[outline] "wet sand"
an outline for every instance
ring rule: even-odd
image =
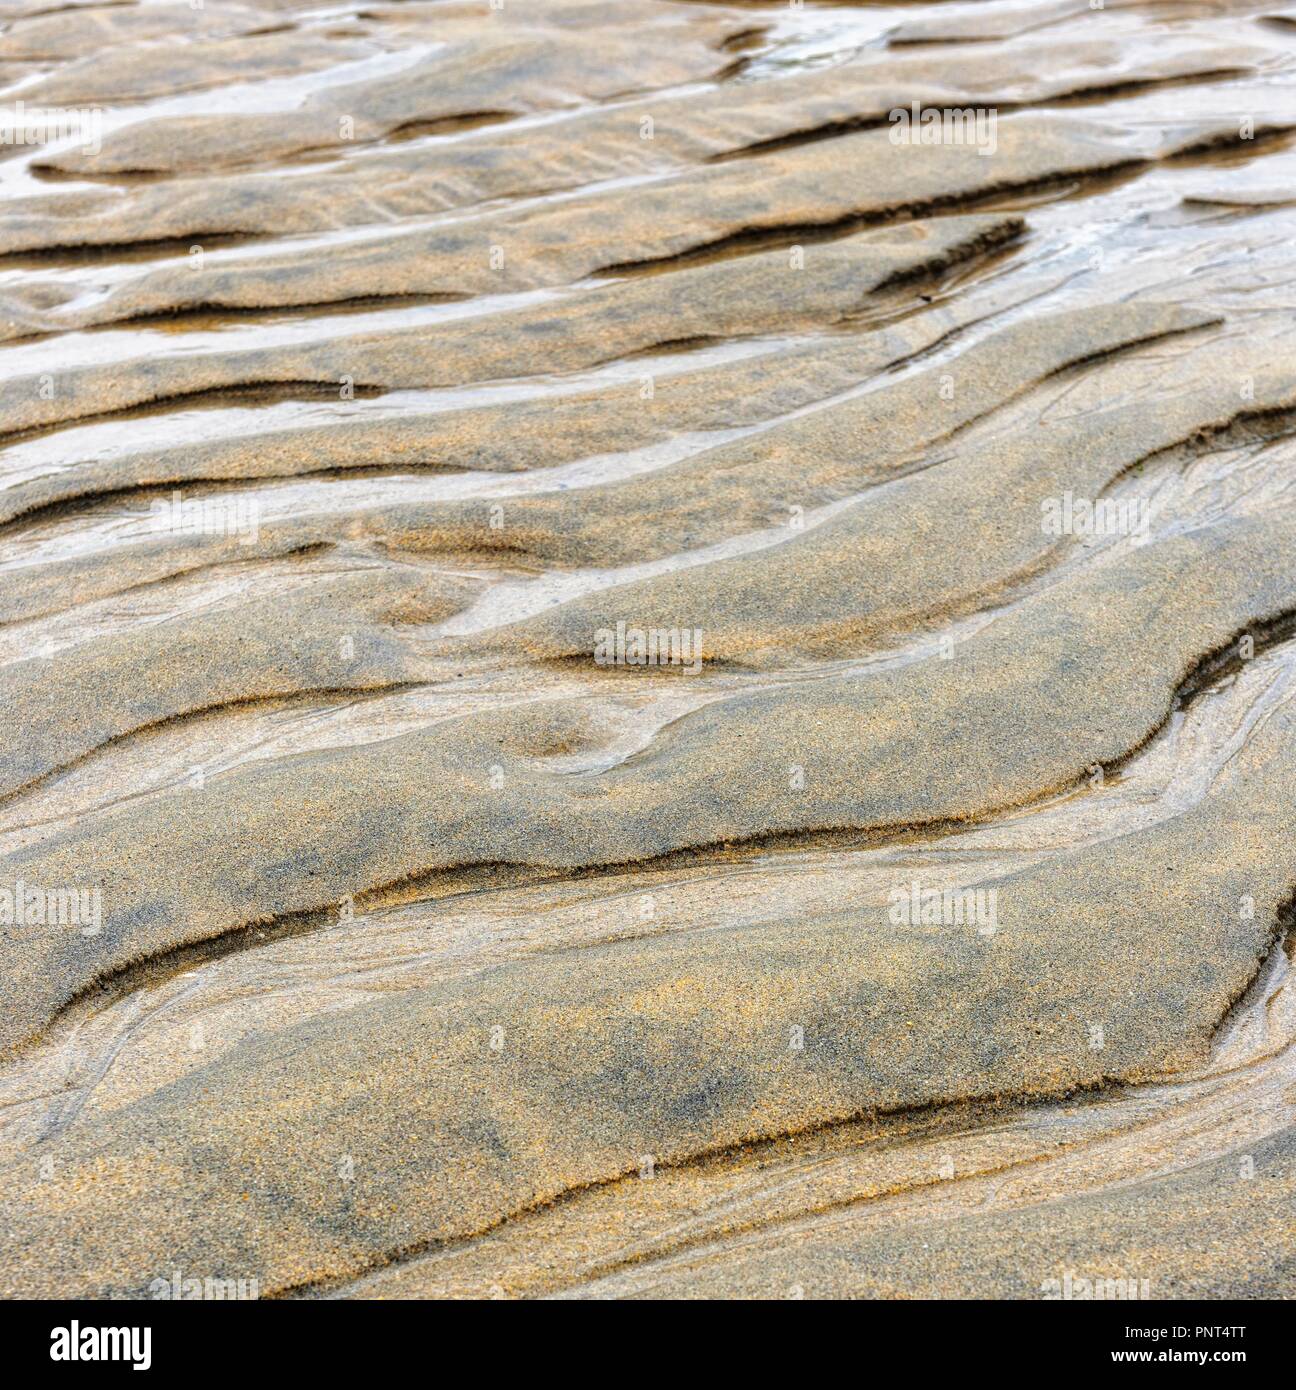
[[[288,1298],[1053,1298],[1079,1278],[1120,1298],[1296,1296],[1296,1065],[1291,788],[1296,780],[1296,346],[1290,295],[1296,222],[1296,27],[1260,3],[709,4],[664,0],[312,8],[302,3],[0,4],[0,105],[76,110],[83,125],[0,146],[0,1284],[7,1297],[144,1298],[175,1270]],[[925,144],[892,138],[914,107],[982,113]]]

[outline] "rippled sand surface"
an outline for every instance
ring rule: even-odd
[[[1296,819],[1296,22],[1257,0],[843,4],[437,0],[371,4],[3,1],[0,31],[0,1285],[9,1297],[150,1298],[177,1274],[219,1294],[343,1298],[1288,1298],[1296,1295],[1296,986],[1291,969]]]

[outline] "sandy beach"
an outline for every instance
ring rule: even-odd
[[[1296,11],[1256,0],[943,0],[867,3],[536,0],[0,0],[0,1296],[11,1300],[894,1299],[1272,1300],[1296,1298],[1296,316]]]

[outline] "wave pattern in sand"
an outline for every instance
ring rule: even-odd
[[[1296,1187],[1296,989],[1290,973],[1296,752],[1296,345],[1290,299],[1296,219],[1296,29],[1257,0],[786,6],[559,0],[64,5],[0,5],[0,1225],[7,1296],[140,1297],[175,1268],[292,1297],[1041,1297],[1072,1271],[1174,1297],[1291,1297]]]

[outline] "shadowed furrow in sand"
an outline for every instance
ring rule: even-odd
[[[229,704],[312,692],[378,690],[419,679],[424,667],[393,625],[434,621],[457,611],[474,591],[466,581],[434,580],[406,570],[373,569],[317,585],[287,597],[255,599],[102,638],[43,657],[0,667],[0,798],[124,735],[181,716]]]
[[[866,333],[830,334],[790,346],[775,346],[748,357],[700,367],[683,354],[663,373],[655,364],[610,385],[488,405],[383,413],[376,420],[353,416],[328,423],[230,435],[146,451],[133,438],[123,451],[98,450],[90,437],[69,431],[0,453],[0,469],[29,475],[0,488],[0,523],[58,502],[158,484],[278,477],[376,467],[510,473],[549,467],[670,442],[680,434],[751,427],[846,391],[980,321],[1030,299],[1032,288],[1005,293],[994,286],[969,306],[960,299]]]
[[[17,432],[205,393],[276,384],[334,388],[431,387],[583,369],[673,343],[741,336],[831,324],[865,308],[870,294],[903,280],[935,274],[1020,235],[1024,225],[1018,216],[986,215],[910,224],[794,251],[774,251],[623,284],[576,290],[543,303],[484,316],[418,328],[348,336],[314,344],[131,360],[11,379],[0,391],[0,408],[8,431]]]
[[[0,11],[7,28],[0,36],[0,62],[44,62],[77,59],[92,51],[102,56],[112,49],[174,37],[217,38],[250,34],[279,25],[273,10],[241,5],[197,10],[181,5],[104,4],[99,0],[81,6],[68,4],[63,0],[54,0],[26,11],[28,18]]]
[[[146,171],[191,171],[280,160],[303,152],[345,148],[355,141],[373,141],[405,128],[468,117],[518,115],[718,76],[733,63],[723,47],[725,40],[753,27],[740,13],[718,7],[686,9],[656,0],[629,0],[633,15],[584,7],[585,23],[557,31],[543,23],[544,0],[529,0],[518,20],[484,32],[479,7],[435,17],[388,71],[344,84],[328,85],[279,111],[161,116],[127,125],[105,139],[98,151],[79,148],[49,158],[46,165],[66,173],[97,175]],[[616,22],[603,25],[588,23],[601,15]],[[625,26],[637,18],[633,33]]]
[[[623,107],[574,114],[555,128],[492,129],[488,138],[445,144],[430,161],[424,153],[384,148],[350,160],[344,179],[337,171],[296,177],[289,186],[248,173],[150,185],[35,195],[0,206],[0,254],[62,247],[162,242],[180,237],[308,233],[423,216],[501,197],[552,193],[610,179],[642,176],[791,140],[828,137],[887,119],[889,112],[917,100],[928,105],[959,106],[977,101],[1004,109],[1085,91],[1183,79],[1229,68],[1245,70],[1263,60],[1266,50],[1251,43],[1222,46],[1191,34],[1181,39],[1168,35],[1155,52],[1128,53],[1119,42],[1094,41],[972,56],[953,73],[943,60],[915,57],[898,61],[865,60],[761,83],[729,84],[687,96],[648,96]],[[78,90],[74,71],[49,80],[68,102]],[[167,164],[184,153],[159,144],[156,157]],[[140,165],[147,159],[136,140],[126,159]]]
[[[271,558],[338,541],[409,552],[467,552],[539,559],[567,566],[625,563],[691,549],[734,535],[783,524],[797,512],[848,496],[922,462],[923,450],[1059,370],[1088,359],[1212,322],[1212,316],[1170,306],[1129,304],[1082,309],[1013,323],[949,363],[927,368],[882,389],[836,403],[746,439],[722,445],[640,477],[572,492],[497,500],[398,504],[359,509],[344,517],[315,514],[262,522],[255,538],[199,534],[153,539],[67,560],[33,564],[0,576],[0,617],[13,621],[229,559]]]
[[[1062,541],[1044,526],[1044,508],[1066,494],[1092,499],[1117,475],[1151,455],[1191,440],[1223,435],[1235,421],[1264,418],[1296,406],[1289,376],[1250,377],[1244,353],[1222,375],[1253,383],[1245,409],[1236,387],[1223,387],[1043,425],[974,450],[854,505],[839,517],[774,549],[600,591],[467,644],[505,659],[592,659],[598,631],[697,628],[699,655],[707,661],[790,659],[800,652],[852,653],[921,618],[931,623],[998,592],[1043,564]],[[0,742],[13,750],[0,764],[0,796],[11,792],[122,735],[169,718],[237,701],[316,690],[375,688],[432,673],[434,666],[368,626],[378,616],[431,623],[467,605],[474,591],[467,584],[423,579],[405,570],[374,570],[287,601],[256,601],[107,638],[0,670],[0,689],[7,692],[0,720]],[[932,558],[920,568],[911,563],[915,545]],[[964,542],[970,532],[987,538],[970,553]],[[382,656],[370,661],[364,648],[376,639]]]
[[[1068,497],[1090,507],[1116,477],[1159,452],[1220,436],[1236,421],[1290,433],[1296,398],[1291,372],[1252,373],[1272,366],[1272,356],[1244,353],[1212,361],[1212,381],[1188,394],[1026,427],[869,495],[819,526],[779,546],[605,589],[489,635],[485,642],[501,651],[523,650],[533,657],[591,659],[590,633],[623,625],[639,630],[691,627],[702,631],[701,654],[708,661],[788,660],[805,653],[840,655],[922,623],[930,625],[1001,597],[1007,587],[1041,569],[1063,543],[1062,509]],[[1145,498],[1112,506],[1112,529],[1146,538],[1151,517]]]
[[[1268,517],[1227,521],[1152,544],[1026,600],[952,656],[866,677],[830,678],[715,702],[670,725],[648,749],[596,776],[579,777],[545,768],[545,759],[598,743],[580,708],[553,702],[469,717],[358,749],[342,748],[258,765],[77,828],[0,861],[0,880],[101,889],[105,912],[99,934],[44,932],[33,941],[9,934],[0,960],[13,993],[0,1044],[22,1044],[90,983],[141,960],[254,923],[326,907],[376,887],[468,864],[512,863],[566,869],[646,860],[681,850],[819,831],[868,831],[972,819],[1075,783],[1093,768],[1118,763],[1166,721],[1175,693],[1203,659],[1296,609],[1296,521]]]
[[[81,59],[24,88],[24,98],[30,103],[70,106],[103,103],[119,104],[144,101],[233,82],[250,82],[315,72],[371,56],[379,51],[373,44],[300,32],[273,31],[190,42],[181,47],[147,47],[131,52],[130,61],[105,65],[98,54]]]
[[[804,1229],[759,1245],[631,1278],[615,1296],[662,1298],[764,1298],[784,1296],[793,1285],[807,1298],[1034,1299],[1044,1298],[1285,1299],[1290,1287],[1291,1210],[1296,1200],[1296,1127],[1289,1126],[1223,1157],[1106,1192],[1049,1202],[1023,1211],[997,1211],[923,1223],[918,1242],[908,1233],[837,1230]],[[610,1297],[613,1290],[595,1283],[588,1291],[594,1297]]]
[[[16,1254],[5,1278],[25,1289],[139,1297],[180,1247],[192,1268],[248,1270],[267,1293],[357,1272],[427,1243],[465,1238],[571,1190],[631,1173],[649,1156],[658,1164],[873,1113],[979,1096],[1059,1094],[1115,1078],[1135,1080],[1199,1060],[1220,1017],[1247,986],[1272,942],[1294,873],[1267,853],[1275,828],[1290,835],[1293,731],[1290,709],[1271,718],[1246,776],[1181,818],[996,882],[998,927],[987,936],[969,925],[931,932],[898,928],[881,902],[796,926],[690,935],[592,948],[578,957],[545,956],[332,1015],[238,1046],[221,1061],[114,1115],[111,1125],[52,1142],[48,1152],[72,1186],[43,1184],[26,1164],[7,1173],[0,1205]],[[338,1180],[340,1153],[351,1156],[353,1181]],[[1105,1048],[1091,1048],[1093,1019],[1102,1020]],[[504,1027],[503,1047],[491,1047],[492,1029]]]
[[[924,214],[1044,185],[1139,168],[1190,149],[1242,143],[1233,122],[1195,121],[1167,134],[1065,117],[1028,114],[997,121],[994,157],[982,158],[965,144],[896,144],[885,130],[870,131],[523,209],[465,217],[426,229],[340,243],[318,257],[295,250],[229,259],[215,255],[157,269],[80,301],[66,284],[54,285],[54,306],[40,282],[0,298],[0,324],[14,322],[11,336],[201,309],[254,309],[335,303],[381,295],[500,294],[560,285],[631,266],[655,264],[762,236],[789,242],[848,229],[857,223]],[[1259,132],[1296,126],[1280,109],[1257,124]]]

